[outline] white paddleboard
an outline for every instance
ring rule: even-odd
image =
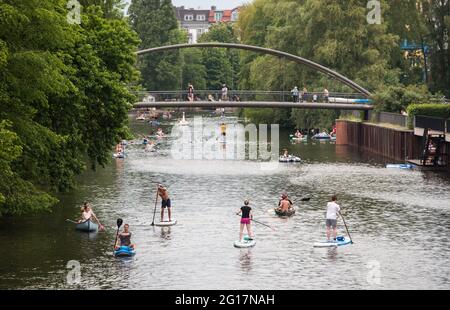
[[[171,221],[166,221],[155,223],[154,224],[155,226],[162,227],[171,226],[176,225],[177,221],[176,219],[172,219]]]
[[[234,243],[234,247],[239,248],[248,248],[252,247],[256,245],[256,240],[248,240],[248,236],[244,236],[242,243],[240,240],[236,240]]]
[[[314,243],[313,247],[335,247],[351,244],[351,240],[347,237],[346,238],[345,236],[343,241],[323,241]]]

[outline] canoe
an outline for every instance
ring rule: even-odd
[[[342,236],[338,236],[335,241],[323,241],[314,243],[313,247],[335,247],[347,245],[352,243],[350,239],[347,237]]]
[[[296,212],[294,208],[290,208],[287,212],[283,212],[281,211],[277,208],[274,209],[274,210],[276,214],[276,215],[281,216],[285,216],[289,217],[295,214],[295,212]]]
[[[240,240],[236,240],[234,243],[234,247],[239,248],[248,248],[252,247],[256,245],[256,240],[249,240],[249,236],[247,235],[243,237],[242,243]]]
[[[279,162],[285,163],[300,162],[301,162],[301,158],[300,158],[296,156],[289,155],[288,157],[282,156],[279,157]]]
[[[177,221],[176,219],[172,219],[172,221],[166,221],[155,223],[154,224],[155,226],[162,227],[172,226],[176,225]]]
[[[87,232],[96,232],[98,229],[98,224],[95,223],[90,220],[87,220],[87,221],[76,224],[76,230]]]
[[[114,256],[117,257],[130,257],[136,254],[136,251],[130,247],[126,246],[120,246],[120,248],[114,251]]]

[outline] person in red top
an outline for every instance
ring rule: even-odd
[[[244,200],[244,204],[236,214],[238,215],[242,214],[240,222],[240,230],[239,239],[242,243],[243,241],[243,233],[245,226],[246,228],[249,236],[249,240],[253,240],[253,234],[251,228],[251,220],[253,217],[252,213],[252,209],[249,205],[249,200]]]

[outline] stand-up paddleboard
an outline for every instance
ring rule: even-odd
[[[240,240],[236,240],[234,243],[234,247],[239,248],[249,248],[255,246],[256,242],[256,240],[249,240],[249,236],[244,236],[242,243]]]
[[[166,221],[155,223],[154,224],[155,226],[164,227],[168,226],[172,226],[176,225],[177,221],[176,219],[172,219],[171,221]]]
[[[385,166],[387,167],[385,168],[389,168],[406,169],[413,169],[414,167],[414,165],[410,164],[389,164]]]
[[[336,247],[345,245],[350,244],[352,243],[350,239],[347,237],[342,236],[338,236],[335,241],[323,241],[314,243],[313,247]]]

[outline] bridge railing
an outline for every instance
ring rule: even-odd
[[[415,116],[414,123],[414,127],[416,128],[420,128],[429,129],[434,131],[443,132],[443,134],[446,130],[446,120],[441,118],[430,117],[424,116]]]
[[[227,101],[260,101],[283,102],[292,102],[294,99],[290,91],[264,91],[242,90],[229,90],[227,94]],[[321,102],[344,103],[355,103],[356,100],[365,100],[367,99],[360,94],[356,93],[346,93],[330,92],[328,98],[326,98],[323,92],[309,92],[305,94],[299,93],[298,101],[307,102]],[[138,102],[150,102],[155,101],[159,102],[164,101],[188,101],[188,92],[177,90],[175,91],[146,91],[134,92],[134,94],[138,96]],[[221,90],[194,90],[194,97],[196,101],[217,101],[222,100],[222,94]]]
[[[382,124],[388,124],[396,126],[405,127],[407,127],[408,121],[408,116],[400,114],[395,113],[370,111],[369,114],[369,120],[372,122]]]

